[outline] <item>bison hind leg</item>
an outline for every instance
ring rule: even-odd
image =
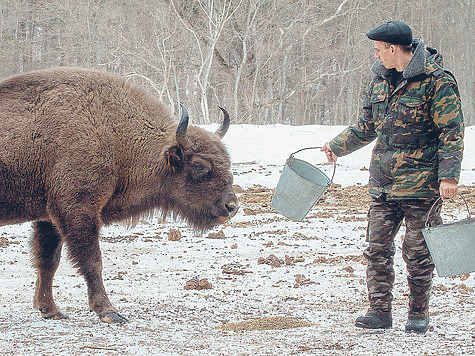
[[[69,317],[60,311],[54,301],[52,289],[54,275],[58,267],[61,258],[62,240],[60,236],[51,222],[43,221],[36,221],[33,225],[34,229],[32,242],[32,246],[34,261],[34,266],[37,270],[37,277],[35,294],[34,299],[34,307],[39,310],[44,318],[57,320],[60,319],[66,319]]]

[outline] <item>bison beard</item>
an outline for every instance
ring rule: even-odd
[[[68,246],[69,256],[87,282],[90,309],[97,313],[101,320],[108,323],[122,323],[127,321],[110,303],[102,281],[102,263],[99,245],[99,229],[105,224],[138,216],[157,210],[184,219],[195,229],[203,231],[226,221],[236,214],[239,205],[233,190],[229,156],[220,140],[229,128],[229,116],[223,108],[224,122],[214,134],[193,126],[188,127],[188,113],[183,106],[180,123],[176,125],[166,108],[143,91],[110,74],[93,70],[69,68],[57,68],[26,73],[0,81],[0,221],[0,226],[28,221],[34,221],[32,245],[37,278],[34,305],[45,318],[58,319],[68,318],[55,304],[52,291],[53,278],[59,264],[63,242]]]

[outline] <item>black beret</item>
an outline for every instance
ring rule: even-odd
[[[367,37],[372,40],[407,46],[412,44],[412,30],[408,25],[401,21],[390,21],[374,28],[366,33]]]

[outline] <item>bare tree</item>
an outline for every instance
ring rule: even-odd
[[[193,35],[200,57],[200,64],[196,74],[196,78],[200,91],[200,102],[202,114],[202,123],[209,123],[209,113],[208,90],[210,85],[209,80],[218,41],[221,37],[225,26],[241,4],[242,0],[235,5],[232,1],[222,0],[216,0],[194,1],[195,7],[194,11],[200,11],[204,17],[207,31],[200,34],[198,29],[192,26],[190,22],[183,16],[183,12],[178,9],[173,0],[171,0],[175,12],[182,22],[183,26]]]
[[[144,86],[175,111],[181,101],[188,106],[192,117],[201,117],[199,123],[210,123],[210,109],[218,104],[232,110],[234,123],[281,123],[298,125],[309,124],[348,124],[357,118],[365,89],[371,77],[370,67],[374,60],[372,46],[365,36],[367,30],[385,21],[399,19],[410,24],[416,37],[423,38],[427,45],[437,48],[444,57],[446,68],[454,73],[458,80],[467,125],[474,125],[474,63],[472,53],[474,0],[432,0],[377,2],[370,0],[340,0],[336,1],[292,0],[119,0],[2,0],[0,4],[0,75],[4,76],[33,69],[61,65],[103,68],[119,73]]]

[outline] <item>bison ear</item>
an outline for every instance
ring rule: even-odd
[[[175,170],[181,170],[183,167],[183,163],[184,159],[183,154],[183,150],[181,147],[177,146],[173,146],[168,149],[168,150],[166,154],[167,158],[167,165]]]

